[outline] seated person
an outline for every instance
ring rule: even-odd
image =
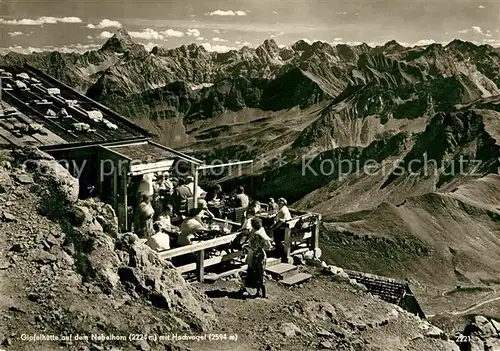
[[[248,195],[245,194],[243,186],[238,186],[236,193],[237,192],[235,199],[235,206],[236,208],[240,207],[247,208],[249,204],[249,199]]]
[[[196,235],[201,233],[210,231],[210,229],[205,226],[202,221],[200,217],[201,209],[191,209],[189,212],[189,216],[182,222],[180,230],[180,234],[178,240],[178,246],[186,246],[192,244],[192,240]]]
[[[269,209],[270,213],[275,214],[277,213],[279,209],[278,205],[274,200],[274,198],[270,198],[269,201]]]
[[[249,206],[249,210],[252,209],[256,214],[260,212],[261,210],[261,206],[259,201],[255,200],[256,201],[252,201]]]
[[[179,228],[171,224],[171,218],[173,211],[173,206],[169,204],[167,204],[165,209],[163,213],[160,214],[157,220],[157,223],[159,223],[161,227],[164,231],[171,232],[178,232]]]
[[[200,217],[204,222],[205,220],[212,221],[215,217],[215,215],[210,211],[208,207],[208,203],[204,200],[203,199],[199,199],[198,202],[198,207],[200,210],[199,218]]]
[[[170,249],[170,239],[169,235],[162,230],[161,225],[158,221],[153,224],[154,234],[150,237],[149,237],[147,241],[147,245],[151,247],[151,249],[152,249],[158,252],[164,251]]]
[[[222,196],[222,187],[218,184],[217,183],[207,195],[205,198],[208,201],[221,201],[222,199],[221,194]]]

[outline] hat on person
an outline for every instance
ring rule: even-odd
[[[170,175],[168,171],[165,171],[165,173],[164,171],[162,175],[165,177],[169,177]]]
[[[287,205],[287,200],[284,198],[280,198],[279,197],[278,202],[281,202],[285,205]]]
[[[185,179],[189,182],[190,182],[194,181],[194,177],[193,176],[189,176]]]

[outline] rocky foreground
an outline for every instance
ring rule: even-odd
[[[460,350],[456,341],[462,341],[456,333],[449,334],[396,307],[371,296],[362,285],[348,279],[343,270],[313,261],[310,267],[301,267],[314,273],[313,280],[301,286],[289,289],[273,282],[268,282],[270,299],[245,301],[230,298],[208,299],[204,293],[229,291],[237,288],[237,280],[222,281],[211,285],[192,286],[177,273],[169,262],[161,261],[155,253],[138,243],[134,235],[118,235],[116,218],[110,206],[95,200],[78,201],[78,182],[51,157],[31,148],[19,151],[2,153],[0,165],[0,332],[0,347],[7,350],[179,350],[183,349],[202,350],[281,350],[328,349],[347,350]],[[497,335],[499,323],[478,316],[467,330],[478,350],[493,350],[500,345]],[[176,334],[182,336],[237,335],[237,339],[187,341],[162,339],[158,337]],[[149,337],[128,337],[137,334],[153,336]]]

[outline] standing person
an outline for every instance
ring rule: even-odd
[[[235,199],[236,201],[235,207],[240,207],[247,208],[249,205],[249,197],[245,194],[244,187],[242,186],[238,186],[237,190],[237,194]]]
[[[275,218],[275,222],[271,228],[273,231],[273,238],[275,243],[276,249],[276,255],[281,258],[284,258],[284,244],[283,242],[285,238],[285,223],[292,219],[290,212],[287,206],[287,200],[281,197],[278,201],[278,212]]]
[[[247,260],[248,264],[247,275],[244,286],[247,288],[253,288],[258,290],[253,297],[259,297],[266,298],[266,291],[264,283],[264,274],[267,256],[265,252],[271,248],[271,240],[267,235],[260,219],[258,218],[251,218],[251,224],[252,230],[249,236],[249,243],[243,246],[248,248],[248,253]]]
[[[141,238],[146,239],[153,235],[153,222],[154,210],[151,204],[150,196],[143,195],[141,201],[135,211],[134,216],[134,230],[137,235]]]
[[[190,190],[191,192],[191,196],[194,196],[194,177],[190,176],[189,175],[186,179],[187,183],[186,185]],[[198,185],[197,188],[197,196],[200,197],[205,197],[207,193],[207,192]]]
[[[187,204],[188,199],[192,196],[192,194],[190,190],[186,185],[186,183],[184,179],[180,178],[178,183],[178,187],[175,189],[174,193],[174,197],[175,209],[176,213],[180,213],[183,209],[183,204]],[[186,209],[187,211],[187,206]]]

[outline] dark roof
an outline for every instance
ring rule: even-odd
[[[358,283],[363,284],[371,294],[377,296],[385,301],[399,306],[408,311],[417,315],[422,318],[426,318],[422,310],[408,284],[408,283],[385,277],[378,276],[370,274],[346,270],[346,272],[351,279],[355,279]]]
[[[51,134],[50,138],[41,136],[41,132],[32,134],[34,141],[28,144],[36,146],[79,145],[105,144],[120,141],[134,140],[149,137],[149,133],[144,129],[102,105],[38,70],[30,66],[22,67],[5,67],[4,70],[12,74],[12,78],[2,78],[2,98],[9,106],[14,107],[22,113],[11,117],[13,123],[15,119],[19,125],[34,123],[43,125],[42,133]],[[4,119],[0,126],[0,136],[3,136],[4,142],[8,140],[16,145],[25,145],[28,138],[20,137],[16,135],[11,126]],[[16,75],[24,71],[30,78],[34,78],[38,81],[24,80],[29,89],[25,90],[16,88]],[[94,121],[87,116],[85,111],[100,111],[104,119],[117,128],[111,128],[104,123]],[[71,117],[46,118],[48,108],[58,113],[63,107]],[[89,125],[92,131],[84,132],[76,132],[73,123],[84,123]],[[55,96],[48,94],[46,88],[56,88],[60,89],[60,94]],[[78,100],[78,108],[73,108],[68,106],[67,100]],[[37,104],[34,100],[47,100],[48,104]],[[13,89],[7,88],[8,83]]]

